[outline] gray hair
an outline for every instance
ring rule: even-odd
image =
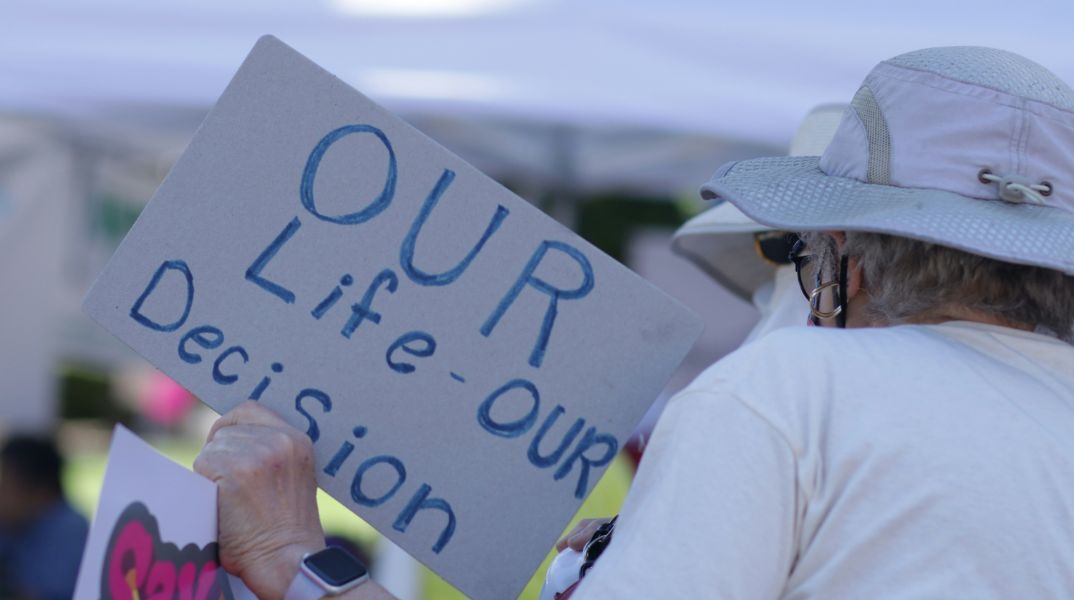
[[[869,298],[865,316],[870,321],[883,324],[898,324],[941,315],[952,307],[967,308],[1011,322],[1049,331],[1068,343],[1074,343],[1074,277],[1047,268],[1009,263],[918,240],[870,232],[846,232],[845,253],[858,259],[863,277],[863,287]],[[828,274],[837,273],[838,258],[833,237],[823,232],[804,232],[801,236],[822,267],[817,271]]]

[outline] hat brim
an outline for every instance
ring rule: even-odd
[[[761,259],[754,248],[754,233],[771,229],[745,216],[739,209],[729,202],[722,202],[689,220],[674,233],[671,246],[675,253],[688,259],[724,287],[745,301],[750,301],[755,291],[772,277],[775,267]]]
[[[701,190],[703,197],[727,199],[749,217],[768,226],[789,231],[866,231],[912,238],[1007,262],[1045,267],[1074,275],[1074,214],[1055,207],[976,199],[941,190],[899,187],[866,183],[853,179],[828,175],[819,169],[820,156],[762,158],[742,161],[723,167]]]

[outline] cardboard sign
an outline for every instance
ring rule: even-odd
[[[114,433],[100,499],[80,567],[74,598],[78,600],[101,600],[137,598],[190,598],[196,600],[246,599],[254,597],[238,579],[231,577],[219,566],[216,543],[217,526],[216,487],[212,482],[169,460],[122,426],[116,426]]]
[[[275,410],[314,440],[320,486],[462,591],[478,599],[515,597],[693,343],[701,326],[688,310],[528,204],[276,39],[266,36],[259,41],[84,301],[85,312],[221,413],[249,397]]]

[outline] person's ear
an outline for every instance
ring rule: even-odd
[[[846,242],[846,233],[843,231],[829,231],[824,232],[831,237],[835,241],[837,253],[841,256]]]

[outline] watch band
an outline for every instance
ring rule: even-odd
[[[326,590],[316,581],[300,568],[290,585],[284,596],[284,600],[317,600],[326,596]]]

